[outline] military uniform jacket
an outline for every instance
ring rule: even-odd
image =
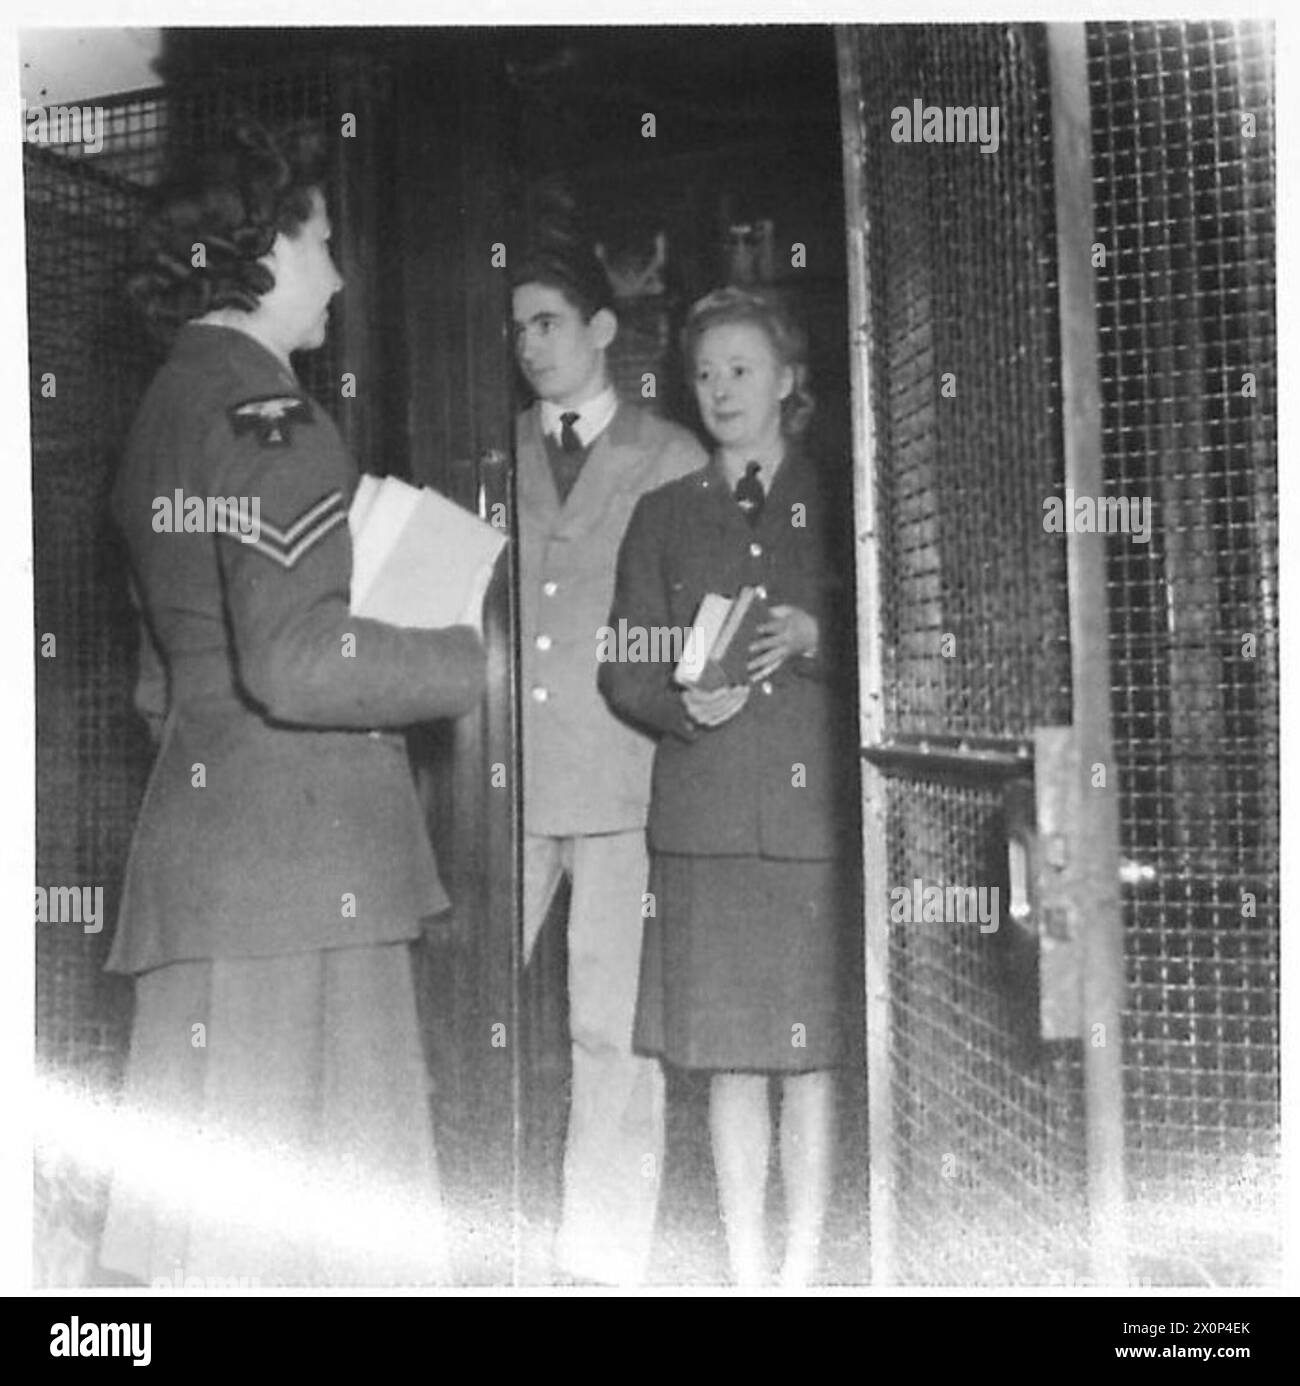
[[[689,431],[622,401],[610,423],[594,441],[575,485],[562,506],[553,480],[536,405],[519,416],[516,429],[517,501],[520,511],[521,575],[521,643],[526,831],[561,836],[635,830],[646,823],[653,744],[643,729],[627,724],[612,713],[596,687],[599,632],[608,620],[618,550],[635,503],[644,493],[704,466],[708,456]]]
[[[816,657],[795,657],[762,684],[753,684],[747,704],[731,720],[713,729],[694,725],[685,712],[671,662],[612,662],[601,665],[600,686],[621,714],[658,734],[649,822],[649,843],[656,851],[697,855],[749,855],[812,860],[837,856],[853,826],[854,708],[851,679],[851,591],[844,533],[847,510],[829,494],[828,480],[803,452],[793,451],[776,473],[757,527],[750,527],[716,459],[705,471],[661,488],[639,502],[621,549],[611,624],[681,630],[689,628],[706,593],[735,596],[744,585],[759,587],[769,605],[790,604],[808,611],[820,624]]]
[[[485,660],[479,636],[464,626],[435,632],[400,629],[349,616],[351,548],[346,516],[358,474],[330,417],[305,395],[293,372],[253,338],[234,328],[189,324],[153,382],[133,426],[112,507],[129,545],[141,606],[170,682],[162,738],[133,841],[109,969],[135,973],[177,960],[260,956],[398,940],[416,935],[418,918],[446,906],[400,734],[387,729],[470,710],[484,688]],[[214,497],[258,505],[261,525],[185,530],[183,502]],[[137,699],[143,709],[157,704],[145,691]]]

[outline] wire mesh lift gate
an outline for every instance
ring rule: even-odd
[[[1276,1277],[1278,831],[1272,35],[1268,27],[1231,24],[883,27],[839,30],[855,405],[873,1259],[876,1282],[1229,1284]],[[915,106],[998,109],[1000,145],[907,142],[893,112]],[[1047,532],[1045,501],[1148,499],[1149,535]],[[997,928],[902,908],[898,892],[924,886],[998,888]]]

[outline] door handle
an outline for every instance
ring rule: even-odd
[[[1041,1035],[1046,1039],[1080,1037],[1084,1032],[1083,1000],[1084,934],[1090,923],[1098,882],[1084,877],[1071,840],[1077,826],[1081,787],[1086,782],[1073,729],[1068,727],[1035,728],[1033,780],[1022,776],[1009,781],[1004,790],[1004,817],[1007,843],[1008,919],[1037,948],[1038,1004]],[[1118,881],[1121,890],[1144,891],[1156,885],[1160,875],[1153,864],[1130,857],[1119,858]]]
[[[1034,912],[1031,872],[1031,849],[1022,835],[1008,834],[1008,872],[1010,895],[1008,915],[1014,923],[1025,929],[1031,929]],[[1119,864],[1119,882],[1126,888],[1140,890],[1154,885],[1159,877],[1154,865],[1123,856]],[[1064,866],[1064,839],[1056,838],[1042,846],[1042,855],[1048,864],[1058,868]]]
[[[1075,1038],[1083,1034],[1081,971],[1083,964],[1082,929],[1086,921],[1086,901],[1080,900],[1071,857],[1071,827],[1075,818],[1074,788],[1079,772],[1074,734],[1070,727],[1037,728],[1034,733],[1034,778],[1016,777],[1005,786],[1003,803],[1007,848],[1007,871],[1010,896],[1008,916],[1037,953],[1038,1012],[1040,1033],[1043,1039]]]
[[[1159,878],[1155,866],[1127,857],[1121,857],[1119,865],[1119,879],[1122,886],[1140,889],[1153,885]]]

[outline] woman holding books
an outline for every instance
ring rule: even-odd
[[[684,356],[704,424],[715,443],[710,466],[647,495],[637,506],[621,550],[612,626],[689,630],[706,598],[754,598],[759,612],[740,626],[748,651],[705,664],[703,677],[685,687],[686,663],[602,663],[601,688],[621,715],[658,735],[648,833],[653,862],[635,1038],[639,1048],[677,1066],[710,1071],[710,1128],[732,1272],[738,1284],[761,1284],[766,1276],[764,1201],[772,1132],[768,1077],[780,1077],[779,1140],[788,1223],[781,1284],[802,1286],[815,1274],[833,1167],[835,1070],[856,1052],[857,966],[851,874],[841,869],[855,848],[853,699],[843,635],[852,626],[839,533],[846,511],[831,495],[833,480],[800,441],[811,413],[804,339],[784,306],[770,293],[728,287],[697,302],[683,332]]]
[[[485,651],[474,629],[406,630],[350,614],[349,508],[358,473],[331,418],[303,389],[290,358],[325,342],[330,301],[341,288],[320,181],[324,144],[239,125],[214,149],[178,156],[176,174],[161,187],[132,295],[173,344],[137,413],[112,502],[126,540],[144,621],[138,706],[150,717],[160,744],[133,841],[108,969],[134,977],[136,1002],[124,1100],[114,1118],[123,1140],[99,1259],[105,1268],[147,1283],[422,1283],[446,1278],[447,1265],[409,951],[421,918],[447,907],[399,729],[409,723],[470,712],[485,687]],[[227,499],[226,511],[257,520],[200,533],[158,524],[158,500],[176,494]]]

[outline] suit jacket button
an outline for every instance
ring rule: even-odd
[[[762,544],[756,541],[749,544],[749,552],[751,556],[756,558],[761,556],[763,552]]]
[[[543,584],[543,594],[549,597],[554,595],[558,589],[558,585],[554,580],[549,580]]]
[[[760,584],[755,588],[756,596],[761,600],[766,600],[768,595],[765,585]]]
[[[764,695],[770,695],[773,690],[773,686],[770,680],[763,680],[760,686],[761,690]]]
[[[549,690],[543,686],[536,686],[531,691],[531,695],[534,701],[541,703],[547,701],[549,697]]]
[[[546,651],[550,649],[552,645],[552,638],[547,634],[539,634],[536,639],[535,643],[538,650]]]

